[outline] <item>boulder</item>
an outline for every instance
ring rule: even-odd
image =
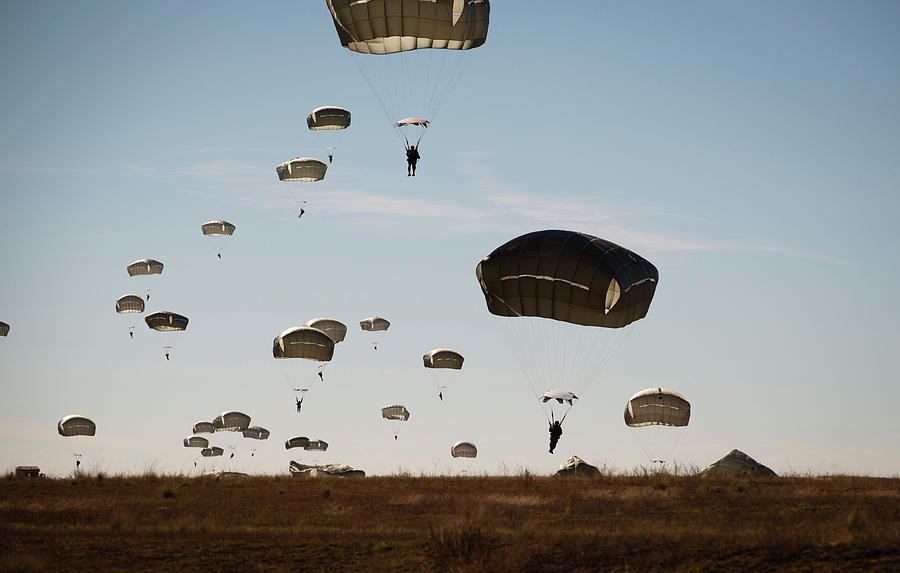
[[[777,477],[776,473],[765,465],[761,464],[746,454],[734,448],[732,451],[710,465],[698,474],[702,476],[738,476],[761,477]]]

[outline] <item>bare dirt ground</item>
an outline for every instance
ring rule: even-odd
[[[526,475],[510,477],[375,477],[351,479],[293,479],[289,477],[258,477],[225,479],[166,476],[113,477],[93,476],[74,479],[0,478],[0,571],[92,570],[101,571],[430,571],[900,571],[900,479],[840,476],[755,479],[657,475],[606,475],[596,478],[557,478]]]

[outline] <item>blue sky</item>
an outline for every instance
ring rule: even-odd
[[[260,444],[216,434],[214,444],[236,446],[232,469],[283,474],[290,460],[347,463],[373,473],[550,472],[570,454],[625,470],[648,462],[642,436],[624,426],[621,412],[629,395],[651,386],[677,390],[692,402],[692,423],[679,439],[672,459],[702,467],[736,447],[780,472],[900,474],[896,335],[898,170],[900,151],[900,8],[894,3],[791,2],[575,3],[498,2],[493,3],[489,35],[424,139],[417,178],[406,178],[403,150],[364,79],[339,43],[324,2],[265,3],[8,2],[0,6],[0,266],[0,319],[13,327],[0,344],[0,461],[5,469],[33,463],[58,476],[70,470],[75,449],[90,467],[109,472],[188,471],[196,454],[180,446],[194,422],[232,408],[244,411],[273,434]],[[514,236],[550,227],[577,230],[616,242],[654,262],[661,276],[652,308],[570,414],[556,455],[546,453],[546,425],[496,317],[488,314],[473,270],[480,259]],[[316,383],[314,365],[272,359],[271,339],[285,329],[322,315],[337,318],[351,328],[327,369],[325,385]],[[294,156],[325,156],[321,140],[305,129],[305,115],[318,105],[342,105],[354,114],[324,182],[280,183],[273,168]],[[187,332],[166,336],[112,310],[117,297],[152,287],[150,310],[171,310],[191,317]],[[421,354],[436,347],[453,347],[467,357],[463,370],[449,375],[444,403],[436,400],[432,373],[422,368]],[[56,421],[72,412],[90,416],[99,424],[96,439],[65,440],[56,434]],[[296,434],[327,440],[332,447],[315,457],[284,452],[283,441]],[[357,322],[374,314],[392,320],[376,354]],[[399,401],[413,414],[396,441],[379,408]],[[158,277],[128,278],[125,266],[147,256],[167,265]],[[233,238],[203,238],[199,225],[220,217],[238,226]],[[450,444],[469,439],[480,447],[474,464],[449,458]],[[301,416],[292,411],[294,385],[312,386]],[[297,221],[294,201],[309,200],[307,216]],[[169,363],[161,355],[165,343],[174,346]]]

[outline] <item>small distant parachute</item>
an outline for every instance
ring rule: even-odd
[[[322,440],[309,440],[308,445],[304,446],[304,450],[311,451],[325,451],[328,447],[328,443]]]
[[[78,415],[70,415],[61,419],[58,423],[58,433],[62,436],[66,437],[81,436],[94,436],[96,433],[96,425],[93,421],[86,417]]]
[[[307,437],[298,436],[291,438],[285,442],[285,449],[300,448],[305,448],[309,445],[310,441]]]
[[[213,433],[215,430],[215,426],[213,422],[207,421],[198,421],[193,427],[193,434],[209,433]]]
[[[209,445],[209,440],[205,437],[193,435],[194,436],[185,437],[183,441],[184,447],[193,448],[207,448]]]
[[[322,180],[325,176],[327,169],[327,165],[317,159],[306,157],[299,157],[278,165],[276,171],[280,180],[285,181],[298,181],[309,182]]]
[[[145,321],[149,328],[159,331],[183,331],[187,328],[189,320],[187,317],[174,313],[166,311],[162,311],[153,313],[145,317]]]
[[[273,357],[278,358],[300,358],[322,362],[330,361],[334,351],[334,341],[326,334],[318,329],[307,327],[294,327],[284,331],[273,340]]]
[[[4,336],[4,337],[8,335],[10,330],[10,325],[4,322],[0,322],[0,336]]]
[[[452,457],[475,458],[477,457],[477,447],[472,442],[464,441],[460,441],[451,446],[451,453]]]
[[[307,120],[308,129],[316,131],[319,130],[341,130],[349,127],[351,120],[351,113],[347,110],[343,108],[334,106],[324,106],[315,109],[308,115]]]
[[[236,227],[232,224],[222,220],[215,220],[204,223],[201,227],[203,235],[216,237],[233,235]]]
[[[572,392],[560,390],[552,390],[543,393],[540,397],[542,403],[546,403],[551,400],[554,400],[560,404],[566,403],[573,406],[573,401],[579,398]]]
[[[151,259],[142,259],[137,261],[136,261],[127,266],[127,271],[130,276],[161,274],[164,266],[161,262]]]
[[[383,318],[377,316],[364,319],[365,320],[360,321],[360,326],[363,331],[383,331],[388,329],[390,325],[389,321]]]
[[[323,332],[336,344],[344,340],[347,332],[347,326],[337,320],[329,318],[318,318],[307,321],[303,326],[316,329]]]
[[[382,408],[382,417],[387,420],[406,421],[409,419],[410,413],[404,405],[390,405]]]
[[[116,312],[120,314],[131,313],[142,313],[145,309],[144,299],[139,295],[129,294],[121,297],[116,301]]]
[[[626,404],[624,415],[626,425],[630,427],[640,427],[656,425],[681,427],[689,424],[691,409],[690,404],[683,396],[676,392],[661,388],[650,388],[634,394]]]
[[[264,440],[269,438],[270,433],[267,429],[257,426],[252,426],[242,430],[242,434],[244,438],[247,438],[259,440]]]
[[[250,416],[238,411],[227,411],[222,413],[213,420],[213,425],[216,432],[229,431],[239,432],[248,428],[250,424]]]
[[[443,348],[431,350],[423,356],[424,364],[425,368],[436,368],[461,369],[463,364],[464,358],[461,354],[451,349]]]
[[[222,456],[224,453],[224,449],[220,447],[209,447],[201,450],[201,455],[204,457],[213,457]]]

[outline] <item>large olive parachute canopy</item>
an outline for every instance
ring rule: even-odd
[[[322,331],[336,344],[344,340],[347,332],[347,326],[337,320],[329,318],[316,318],[305,323],[304,326]]]
[[[209,440],[205,437],[193,435],[194,436],[185,437],[183,441],[184,447],[205,448],[209,447]]]
[[[461,354],[451,349],[443,348],[431,350],[423,356],[424,364],[425,368],[436,368],[461,369],[463,364],[464,358]]]
[[[10,325],[4,322],[0,322],[0,336],[7,336],[10,330]]]
[[[143,259],[136,261],[127,266],[127,271],[130,276],[157,274],[161,274],[164,266],[161,262],[151,259]]]
[[[227,431],[241,432],[249,427],[251,418],[247,414],[237,411],[227,411],[222,413],[213,420],[213,425],[216,432]]]
[[[61,419],[58,423],[58,433],[62,436],[66,437],[81,436],[94,436],[96,433],[96,425],[93,421],[86,417],[78,415],[70,415]]]
[[[224,449],[220,447],[213,447],[209,448],[205,448],[201,450],[201,455],[204,457],[211,457],[222,456],[224,452]]]
[[[228,236],[233,235],[236,227],[232,224],[222,220],[215,220],[204,223],[201,227],[203,235],[216,237],[221,236]]]
[[[121,314],[128,313],[142,313],[145,309],[145,305],[143,297],[133,294],[129,294],[121,297],[116,301],[116,312]]]
[[[480,46],[485,42],[488,30],[490,6],[488,0],[326,0],[342,45],[352,51],[370,54],[388,54],[404,51],[429,48],[437,49],[466,50]]]
[[[326,451],[328,447],[328,443],[323,440],[309,440],[309,442],[304,446],[304,450],[309,451]]]
[[[289,439],[285,443],[285,449],[300,448],[304,448],[308,446],[310,442],[309,438],[302,436],[298,436]]]
[[[361,329],[365,331],[383,331],[388,329],[390,325],[389,321],[383,318],[377,316],[364,319],[360,322]]]
[[[309,129],[314,131],[325,130],[340,130],[349,127],[351,120],[351,113],[346,109],[334,106],[325,106],[314,109],[307,117],[307,124]]]
[[[390,405],[382,408],[382,415],[384,419],[402,421],[408,421],[410,414],[406,407],[402,405]]]
[[[208,433],[212,433],[215,431],[215,427],[213,423],[209,421],[199,421],[193,425],[193,434]]]
[[[251,426],[241,431],[244,438],[247,438],[259,440],[266,440],[270,435],[269,430],[259,426]]]
[[[477,448],[474,443],[466,441],[460,441],[451,446],[451,453],[452,457],[475,458],[477,457]]]
[[[602,239],[574,231],[546,230],[522,235],[497,248],[477,265],[476,274],[490,312],[500,316],[537,316],[581,325],[620,328],[646,316],[658,281],[658,271],[653,264],[623,247]]]
[[[324,179],[327,169],[327,165],[317,159],[305,157],[300,157],[281,164],[276,167],[276,171],[280,180],[285,181],[297,181],[310,182]]]
[[[187,317],[174,313],[166,311],[161,311],[149,315],[145,317],[145,321],[149,328],[159,331],[183,331],[187,328],[189,320]]]
[[[634,394],[626,404],[624,415],[626,425],[633,427],[640,427],[657,425],[681,427],[689,424],[691,410],[690,403],[679,393],[663,388],[650,388]]]
[[[334,351],[334,341],[326,334],[318,329],[307,327],[295,327],[286,330],[276,337],[273,342],[273,357],[278,358],[300,358],[322,362],[330,361]]]

